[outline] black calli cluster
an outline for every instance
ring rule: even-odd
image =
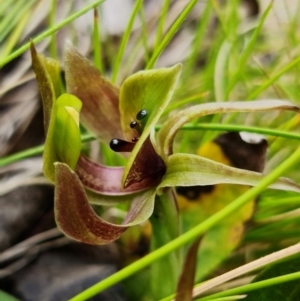
[[[139,138],[137,137],[133,137],[131,142],[120,139],[115,138],[111,140],[110,145],[110,147],[113,151],[118,152],[131,152]],[[147,115],[147,110],[143,109],[137,113],[136,117],[137,121],[133,121],[129,124],[131,128],[136,130],[140,137],[141,133],[142,134],[144,127],[143,121]]]

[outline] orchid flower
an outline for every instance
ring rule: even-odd
[[[129,227],[146,221],[153,213],[156,196],[168,195],[174,210],[173,218],[176,218],[176,206],[174,196],[170,191],[170,187],[181,186],[210,185],[222,183],[248,185],[255,185],[263,178],[263,174],[231,167],[196,155],[179,153],[173,154],[173,141],[177,133],[184,124],[195,118],[210,114],[236,112],[248,112],[278,110],[291,110],[299,112],[299,108],[289,102],[276,100],[265,101],[212,103],[201,104],[174,113],[163,125],[156,136],[154,128],[171,99],[180,75],[181,65],[154,70],[140,71],[128,77],[119,89],[103,77],[97,69],[70,44],[65,49],[64,64],[67,89],[68,93],[58,96],[58,83],[59,63],[37,54],[33,46],[31,47],[33,67],[37,78],[43,102],[46,139],[43,168],[45,176],[55,184],[55,215],[58,226],[68,236],[76,240],[90,244],[104,244],[116,240]],[[111,167],[102,165],[92,161],[81,153],[79,122],[103,142],[109,144],[114,151],[127,152],[129,156],[125,167]],[[130,208],[122,224],[114,224],[106,221],[96,214],[90,204],[114,205],[126,201],[131,201]],[[282,178],[272,185],[273,188],[300,192],[299,186],[287,179]]]

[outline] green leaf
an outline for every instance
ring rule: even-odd
[[[119,103],[119,89],[104,78],[102,76],[98,69],[94,67],[90,61],[80,54],[72,44],[68,43],[65,51],[64,58],[66,82],[67,86],[67,91],[77,97],[82,101],[81,122],[89,131],[93,133],[103,141],[109,143],[112,138],[123,138],[123,135],[120,122]]]
[[[196,155],[186,154],[174,154],[169,157],[167,164],[167,172],[159,186],[159,188],[181,186],[211,185],[220,184],[235,184],[255,186],[264,178],[264,175],[260,173],[236,168],[225,165]],[[270,188],[300,192],[300,186],[286,178],[281,178],[274,183],[270,185]]]
[[[135,167],[133,163],[135,160],[142,146],[145,141],[153,131],[156,124],[171,98],[181,70],[181,65],[179,64],[170,68],[166,68],[154,70],[141,71],[131,76],[125,80],[121,88],[120,95],[120,103],[121,123],[123,131],[127,140],[131,141],[132,137],[139,137],[139,133],[135,130],[131,129],[130,125],[132,121],[137,121],[136,115],[143,109],[147,111],[146,117],[140,121],[143,132],[139,139],[130,156],[124,172],[123,179],[124,188],[129,185],[128,179],[133,174],[135,174]]]
[[[214,103],[209,103],[197,105],[181,111],[172,117],[168,119],[168,121],[164,123],[162,127],[158,133],[158,145],[157,149],[161,152],[160,154],[164,160],[173,153],[173,141],[179,129],[186,123],[193,119],[208,115],[221,113],[240,112],[258,112],[276,110],[290,110],[300,112],[299,108],[293,104],[287,101],[275,100],[263,100],[261,101],[234,102]]]
[[[299,301],[300,284],[300,280],[296,280],[283,283],[253,291],[248,293],[246,298],[243,300],[249,301],[253,300],[254,301],[258,300],[265,301],[270,301],[268,300],[276,301],[280,301],[284,300],[289,301]],[[268,279],[300,271],[300,258],[294,258],[289,260],[273,265],[269,267],[260,273],[252,282],[257,282]]]
[[[94,212],[89,203],[83,186],[76,173],[69,168],[66,164],[57,162],[55,165],[56,170],[55,183],[55,216],[58,227],[68,236],[76,240],[89,244],[97,245],[109,243],[119,238],[122,234],[129,227],[143,222],[149,218],[153,212],[154,202],[156,191],[155,189],[145,191],[134,198],[129,211],[125,219],[121,225],[112,224],[102,219]]]

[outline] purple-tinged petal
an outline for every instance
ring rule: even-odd
[[[135,198],[127,215],[122,225],[118,225],[110,223],[102,219],[94,212],[89,203],[83,186],[77,175],[65,163],[55,163],[56,170],[55,209],[55,216],[57,224],[62,231],[68,236],[76,240],[89,244],[95,244],[97,245],[109,243],[119,238],[122,234],[129,227],[143,222],[149,218],[153,211],[156,189],[149,190]]]
[[[83,106],[81,112],[81,121],[84,126],[102,140],[108,144],[112,138],[123,138],[123,133],[121,127],[119,108],[119,89],[101,76],[101,72],[92,65],[90,61],[80,54],[72,44],[68,43],[66,47],[64,58],[66,83],[68,92],[78,97],[82,102]]]
[[[97,193],[105,195],[112,195],[117,196],[126,195],[138,192],[146,189],[153,186],[153,183],[148,181],[141,181],[134,183],[129,187],[125,189],[122,188],[122,182],[121,184],[122,176],[124,171],[124,167],[111,167],[103,165],[98,164],[92,161],[88,158],[83,155],[81,155],[77,164],[76,168],[76,172],[81,181],[86,188]]]

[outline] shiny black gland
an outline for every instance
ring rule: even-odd
[[[110,145],[110,147],[113,151],[118,152],[131,152],[133,149],[135,145],[135,143],[140,139],[137,137],[133,137],[131,142],[126,141],[121,139],[117,139],[117,138],[111,140]],[[142,134],[143,126],[142,128],[141,124],[136,121],[132,121],[130,124],[130,128],[137,130],[140,136]],[[139,111],[136,116],[137,120],[141,120],[145,118],[147,114],[147,111],[143,109],[144,110]]]
[[[137,127],[138,125],[139,124],[135,121],[133,121],[130,123],[130,127],[133,129]]]
[[[131,152],[133,149],[135,145],[135,143],[126,141],[121,139],[115,139],[117,138],[113,139],[112,139],[110,143],[110,147],[113,151],[118,152]]]
[[[135,121],[132,121],[130,124],[130,126],[131,128],[136,130],[140,136],[142,133],[143,129],[142,125]]]
[[[141,120],[145,118],[147,115],[147,111],[144,109],[143,109],[137,113],[136,118],[137,120]]]

